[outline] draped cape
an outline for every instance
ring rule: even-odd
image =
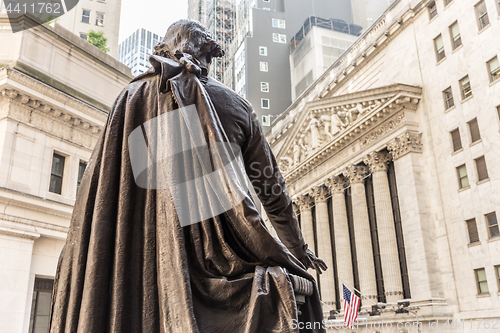
[[[317,287],[301,308],[300,318],[288,272],[315,281],[289,250],[304,244],[290,198],[274,158],[249,103],[216,81],[196,73],[185,63],[153,55],[150,59],[153,68],[130,83],[117,98],[91,157],[80,185],[65,246],[59,260],[54,287],[50,333],[151,332],[194,333],[223,332],[299,332],[292,320],[320,323],[323,318]],[[281,241],[269,233],[250,194],[246,193],[226,211],[196,223],[181,226],[174,199],[176,194],[169,185],[150,189],[138,186],[131,161],[129,139],[132,132],[149,121],[177,109],[184,110],[194,104],[201,125],[203,138],[207,143],[228,142],[240,148],[246,175],[253,185]],[[280,192],[265,190],[269,185],[279,188]],[[262,168],[268,168],[267,176],[263,175]],[[325,332],[320,327],[311,332]],[[172,162],[165,158],[163,165]]]

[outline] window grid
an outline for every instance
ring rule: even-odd
[[[87,40],[87,34],[83,33],[80,33],[80,38],[81,38],[85,40]]]
[[[464,100],[472,96],[472,91],[470,81],[468,75],[460,80],[460,83],[462,95],[462,99]]]
[[[437,16],[438,12],[437,11],[437,6],[435,1],[433,1],[428,5],[430,19],[432,19]]]
[[[465,164],[462,165],[456,168],[457,169],[457,173],[459,184],[459,188],[461,189],[469,187],[469,182],[468,178],[467,171]]]
[[[477,225],[475,218],[473,218],[466,221],[466,222],[469,238],[469,244],[472,244],[480,241],[478,232]]]
[[[48,332],[49,328],[49,320],[53,285],[54,281],[51,279],[47,279],[35,278],[34,289],[33,293],[31,311],[29,327],[29,333],[44,332]]]
[[[447,110],[454,106],[454,102],[453,95],[451,87],[448,87],[447,89],[443,91],[443,95],[445,104],[445,110]]]
[[[286,35],[277,33],[273,33],[273,42],[282,43],[286,43]]]
[[[263,56],[267,56],[267,47],[263,46],[259,46],[259,55]]]
[[[266,62],[260,62],[260,71],[267,72],[268,72],[268,63]]]
[[[445,7],[452,3],[454,1],[452,0],[444,0],[444,3]]]
[[[497,56],[487,62],[489,72],[490,82],[493,82],[499,79],[500,79],[500,66],[499,61]]]
[[[77,181],[77,192],[78,192],[81,182],[84,173],[87,165],[87,163],[83,161],[80,161],[79,166],[78,176]]]
[[[455,152],[461,149],[462,149],[462,145],[461,140],[459,129],[458,128],[450,132],[452,139],[453,148],[453,152]]]
[[[51,174],[49,189],[50,192],[58,194],[62,194],[62,189],[63,177],[64,171],[65,157],[54,152],[53,156]]]
[[[488,179],[489,177],[486,164],[485,158],[486,157],[482,156],[476,159],[475,160],[478,177],[478,181],[482,181]]]
[[[84,8],[82,11],[82,22],[85,23],[90,23],[90,10],[86,10]]]
[[[285,20],[279,19],[272,18],[272,26],[278,28],[285,29],[286,25]]]
[[[480,30],[484,29],[484,28],[490,24],[486,6],[484,0],[482,0],[475,6],[479,29]]]
[[[499,292],[500,290],[500,265],[496,265],[495,267],[494,265],[496,276],[498,288]]]
[[[453,47],[453,50],[457,49],[458,47],[462,45],[462,41],[460,32],[458,22],[455,22],[449,27],[451,39]]]
[[[261,82],[261,92],[267,92],[265,93],[269,92],[269,83],[267,82]]]
[[[489,293],[485,270],[484,268],[480,268],[475,270],[476,281],[477,283],[477,288],[478,294],[485,294]]]
[[[487,223],[488,228],[489,238],[499,237],[500,235],[500,234],[497,217],[495,211],[491,213],[485,215]]]
[[[443,40],[442,35],[440,35],[434,39],[434,42],[437,60],[438,62],[445,58],[445,53]]]
[[[263,98],[261,100],[261,107],[264,109],[269,109],[270,107],[269,108],[270,103],[269,99]]]
[[[482,139],[481,138],[477,118],[474,118],[474,119],[468,122],[470,133],[471,139],[471,143],[474,143]]]
[[[104,13],[101,13],[97,12],[96,15],[96,25],[99,26],[103,27],[104,25]]]

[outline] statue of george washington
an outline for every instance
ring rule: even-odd
[[[68,237],[59,261],[54,288],[50,333],[77,332],[93,333],[108,332],[171,332],[175,333],[206,332],[299,332],[289,324],[294,321],[321,323],[323,317],[317,286],[307,268],[326,270],[325,264],[312,253],[304,242],[292,204],[276,162],[250,104],[231,90],[207,75],[212,58],[224,56],[224,52],[199,23],[189,20],[180,20],[172,25],[150,59],[153,68],[132,81],[120,94],[113,106],[102,134],[91,157],[77,196]],[[298,311],[294,292],[293,275],[312,282],[310,295]],[[245,184],[251,183],[280,239],[273,238],[267,229]],[[325,332],[319,324],[310,332]]]

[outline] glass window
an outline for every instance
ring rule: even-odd
[[[493,268],[495,268],[495,270],[497,281],[498,287],[500,291],[500,265],[497,265]],[[500,0],[499,1],[500,3]]]
[[[451,87],[448,87],[444,92],[443,90],[443,94],[445,105],[445,110],[447,110],[454,106],[454,101]]]
[[[263,46],[259,46],[259,55],[266,56],[267,56],[267,47]]]
[[[500,77],[500,66],[499,62],[498,57],[496,57],[487,62],[490,76],[490,81],[493,82],[499,79]]]
[[[481,30],[490,24],[489,19],[485,2],[481,1],[475,6],[479,29],[480,30]]]
[[[494,212],[486,215],[485,215],[488,225],[488,229],[490,238],[496,237],[500,236],[500,234],[496,213]]]
[[[269,92],[269,83],[267,82],[261,82],[261,92]]]
[[[80,38],[81,38],[85,40],[87,40],[87,34],[83,33],[80,33]]]
[[[459,182],[459,187],[460,189],[469,187],[469,182],[466,168],[465,164],[456,168]]]
[[[83,9],[82,14],[82,22],[85,23],[90,23],[90,11],[88,10]]]
[[[283,34],[273,33],[273,42],[282,43],[286,43],[286,35]]]
[[[268,63],[266,62],[260,62],[260,71],[267,72],[268,70]]]
[[[467,76],[460,80],[461,91],[462,93],[462,98],[463,100],[467,98],[472,96],[472,91],[470,81],[468,76]]]
[[[54,152],[53,157],[50,182],[49,191],[53,193],[60,194],[62,193],[63,171],[64,172],[65,157],[58,154]]]
[[[78,192],[81,182],[82,179],[87,165],[87,163],[83,161],[80,161],[79,166],[78,176],[77,181],[77,192]]]
[[[430,19],[432,19],[437,16],[438,12],[437,11],[437,6],[435,1],[432,1],[428,6]]]
[[[437,59],[438,62],[444,58],[445,57],[445,53],[443,40],[441,35],[440,35],[434,39],[435,48]]]
[[[455,152],[461,149],[462,149],[462,145],[461,140],[459,129],[458,128],[451,132],[450,132],[452,139],[453,148],[453,152]]]
[[[102,26],[100,27],[104,26],[104,13],[101,13],[97,12],[96,15],[96,25],[98,26]]]
[[[49,327],[50,313],[51,303],[53,284],[54,281],[51,279],[47,279],[35,278],[34,291],[33,293],[29,327],[29,333],[45,333],[49,331]]]
[[[476,221],[475,218],[474,218],[466,221],[468,231],[469,239],[469,243],[472,244],[472,243],[479,242],[479,238]]]
[[[449,29],[452,42],[453,50],[454,50],[460,46],[462,45],[461,35],[460,32],[458,22],[456,22],[452,24]]]
[[[272,21],[272,26],[275,27],[284,29],[286,27],[285,20],[279,19],[277,19],[273,18]]]
[[[480,181],[485,180],[489,178],[486,164],[484,156],[478,157],[480,158],[475,159],[476,166],[478,177],[478,181]]]
[[[452,0],[444,0],[444,3],[445,7],[452,3],[454,1]]]
[[[267,99],[263,98],[262,100],[261,98],[261,107],[264,109],[269,109],[270,107],[270,103],[269,99]]]
[[[482,294],[489,293],[485,270],[486,269],[482,268],[480,269],[476,269],[475,271],[477,284],[478,294]]]
[[[481,138],[480,132],[479,130],[477,118],[474,118],[474,119],[468,122],[471,138],[471,142],[473,143],[480,140]]]

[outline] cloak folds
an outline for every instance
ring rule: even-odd
[[[255,115],[246,101],[216,81],[194,73],[193,67],[167,58],[151,56],[153,69],[131,82],[118,97],[110,113],[104,130],[95,148],[80,186],[66,243],[59,261],[54,288],[50,333],[151,332],[193,333],[224,332],[299,332],[291,324],[298,315],[291,282],[287,272],[313,280],[304,267],[288,250],[304,244],[288,194],[273,155],[263,136]],[[224,142],[240,147],[246,172],[281,240],[274,239],[266,228],[248,191],[227,211],[197,223],[181,226],[174,199],[177,193],[168,186],[147,189],[137,185],[130,156],[129,136],[134,130],[155,118],[177,109],[184,110],[195,104],[205,142],[210,144]],[[320,322],[323,318],[316,283],[314,292],[301,308],[300,322]],[[271,170],[266,176],[252,165]],[[266,191],[269,186],[279,187],[281,191]],[[186,163],[192,162],[188,153]],[[319,328],[312,332],[325,332]]]

